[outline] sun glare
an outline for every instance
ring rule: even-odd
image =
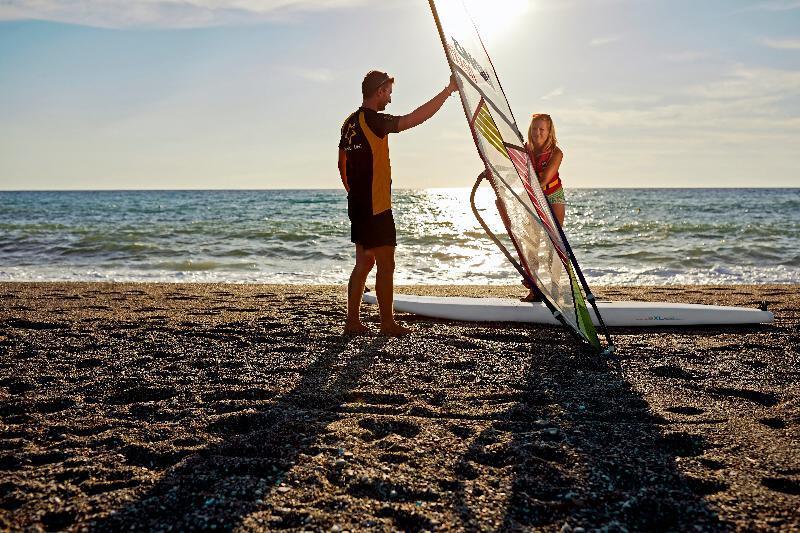
[[[528,10],[530,4],[529,0],[465,0],[465,3],[477,26],[482,36],[488,39],[495,39],[511,26],[522,15]]]

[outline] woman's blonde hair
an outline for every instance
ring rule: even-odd
[[[545,120],[549,127],[549,133],[544,145],[543,150],[545,152],[553,149],[557,145],[557,141],[555,127],[552,118],[547,114],[534,113],[532,116],[528,131],[528,141],[532,146],[533,129],[534,123],[538,120]]]

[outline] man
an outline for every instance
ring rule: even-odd
[[[397,323],[393,314],[393,281],[396,235],[391,206],[391,174],[388,145],[388,134],[400,132],[415,127],[432,117],[457,88],[455,78],[451,76],[450,83],[429,101],[407,115],[397,116],[381,113],[391,101],[394,79],[384,72],[370,71],[362,81],[363,100],[360,108],[348,117],[342,126],[338,157],[338,165],[341,178],[348,195],[348,213],[351,223],[351,241],[355,244],[356,262],[348,283],[348,305],[345,334],[364,334],[371,330],[360,321],[360,304],[367,277],[373,266],[377,264],[376,289],[381,321],[380,333],[389,336],[399,336],[411,333],[411,330]]]

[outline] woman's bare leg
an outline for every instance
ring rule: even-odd
[[[565,216],[565,204],[552,204],[552,208],[556,218],[561,226],[563,227]]]

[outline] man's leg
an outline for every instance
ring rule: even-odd
[[[348,302],[347,317],[345,327],[345,334],[359,334],[369,332],[369,328],[360,321],[360,308],[367,277],[375,263],[375,256],[372,251],[364,249],[362,245],[356,243],[356,263],[349,280],[348,287]]]
[[[376,293],[379,306],[381,325],[380,329],[382,334],[392,336],[399,336],[408,334],[413,331],[395,322],[393,312],[393,282],[395,246],[381,246],[372,249],[377,264],[376,283]]]

